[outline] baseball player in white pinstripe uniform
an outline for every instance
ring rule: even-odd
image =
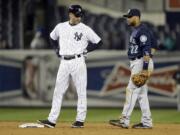
[[[84,122],[86,117],[87,109],[87,96],[86,92],[87,82],[87,69],[86,67],[84,53],[86,52],[87,53],[96,49],[102,44],[101,39],[92,29],[81,22],[81,17],[83,16],[83,12],[81,6],[79,5],[71,5],[69,8],[69,21],[63,23],[59,23],[53,30],[50,34],[50,36],[53,41],[53,42],[58,41],[59,45],[54,45],[56,49],[56,51],[58,55],[61,59],[61,63],[58,70],[55,88],[53,98],[51,111],[50,112],[47,120],[41,120],[37,121],[39,122],[47,127],[52,128],[54,128],[56,124],[58,117],[60,113],[63,96],[68,87],[69,83],[69,77],[71,76],[75,85],[77,92],[78,97],[77,112],[76,120],[72,125],[73,128],[79,128],[84,127]]]

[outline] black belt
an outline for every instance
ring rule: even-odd
[[[131,58],[129,59],[132,60],[132,61],[137,59],[141,59],[143,57],[141,56],[137,56],[139,57]]]
[[[77,56],[78,58],[81,57],[81,54],[77,54],[79,55],[68,55],[62,56],[62,55],[59,57],[65,60],[71,60],[76,58]]]

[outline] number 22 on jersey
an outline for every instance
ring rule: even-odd
[[[131,47],[130,45],[130,50],[131,54],[135,54],[138,53],[138,45],[132,45]]]

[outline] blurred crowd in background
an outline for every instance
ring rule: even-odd
[[[127,48],[129,37],[131,30],[128,26],[125,19],[123,18],[114,18],[106,14],[95,14],[90,12],[86,10],[85,15],[83,19],[83,22],[95,30],[101,37],[103,41],[103,45],[101,49],[108,49],[123,50]],[[174,27],[170,27],[168,24],[155,26],[153,23],[149,22],[142,22],[144,23],[149,27],[151,28],[153,32],[156,36],[158,40],[158,49],[161,50],[166,50],[171,51],[176,50],[180,50],[180,46],[178,46],[180,43],[180,24],[177,23]],[[65,21],[68,19],[67,12],[67,8],[60,5],[59,9],[60,17],[61,17],[60,21]]]
[[[0,0],[0,49],[50,49],[51,47],[49,43],[49,33],[57,23],[67,21],[68,19],[68,8],[65,6],[57,6],[56,0],[24,0],[26,1],[19,0],[13,1],[15,0]],[[99,34],[103,42],[103,46],[99,49],[121,50],[125,50],[127,49],[129,37],[131,30],[127,25],[126,20],[120,17],[118,18],[113,17],[107,14],[95,14],[90,11],[86,10],[84,12],[84,16],[82,21],[89,26]],[[152,29],[158,40],[158,50],[165,50],[169,51],[180,50],[180,24],[178,23],[172,26],[168,24],[162,25],[155,25],[151,22],[142,22]]]

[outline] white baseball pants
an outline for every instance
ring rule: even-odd
[[[126,89],[126,99],[123,110],[122,115],[121,122],[122,122],[127,126],[129,126],[130,121],[130,117],[135,105],[137,99],[139,102],[139,103],[141,110],[142,114],[141,121],[144,125],[151,126],[152,126],[152,122],[150,108],[147,93],[148,93],[148,89],[147,84],[139,88],[136,87],[133,83],[130,76],[130,79],[128,85]],[[131,77],[134,74],[141,72],[143,67],[143,58],[139,59],[137,59],[133,61],[130,61]],[[149,72],[152,72],[154,68],[154,65],[152,59],[150,59],[149,66],[148,68]]]
[[[77,112],[76,121],[84,122],[86,117],[87,107],[87,91],[86,93],[87,85],[87,70],[84,56],[82,56],[79,58],[75,57],[77,58],[70,60],[61,60],[61,64],[60,64],[57,76],[54,93],[52,103],[52,107],[49,115],[48,120],[53,123],[56,123],[61,110],[62,100],[63,100],[63,96],[67,89],[69,84],[69,78],[71,74],[72,78],[72,79],[76,88],[78,97],[77,108]]]

